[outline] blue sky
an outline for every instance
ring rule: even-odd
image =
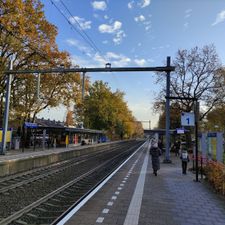
[[[74,64],[83,67],[104,67],[106,62],[110,62],[113,67],[128,66],[163,66],[167,56],[174,58],[178,49],[189,49],[197,46],[201,47],[208,44],[214,44],[218,53],[222,63],[225,64],[225,0],[219,0],[129,0],[107,0],[103,1],[79,0],[42,0],[46,17],[49,21],[58,27],[57,43],[60,50],[65,50],[69,52]],[[159,88],[155,83],[156,77],[155,73],[107,73],[89,74],[91,81],[98,80],[102,80],[109,83],[109,86],[114,90],[118,89],[125,92],[125,99],[137,120],[142,121],[146,121],[151,120],[152,127],[156,126],[157,116],[152,113],[152,104]],[[65,111],[61,108],[53,113],[57,119],[63,120],[65,117]],[[46,117],[52,118],[53,110],[49,110],[51,111],[40,114]],[[89,44],[87,40],[87,35],[93,43]],[[148,123],[143,123],[144,127],[148,127]],[[61,15],[62,12],[69,22]],[[68,8],[70,12],[67,11],[64,5]],[[57,10],[54,3],[61,12]],[[78,33],[81,33],[85,38]]]

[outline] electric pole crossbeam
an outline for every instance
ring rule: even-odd
[[[155,72],[171,72],[175,70],[175,67],[171,66],[166,66],[164,67],[117,67],[113,68],[109,67],[103,68],[55,68],[51,69],[35,70],[12,70],[6,71],[3,73],[8,74],[33,74],[38,73],[42,74],[51,73],[82,73],[101,72],[146,72],[150,71]]]

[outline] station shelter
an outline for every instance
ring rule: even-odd
[[[106,141],[107,139],[104,131],[91,129],[71,127],[65,126],[63,122],[53,120],[43,119],[36,119],[34,123],[25,122],[20,137],[14,135],[12,145],[10,145],[12,149],[25,148],[31,148],[35,149],[36,148],[69,147],[80,145],[83,141],[87,144],[92,144]],[[19,146],[18,144],[19,141]]]

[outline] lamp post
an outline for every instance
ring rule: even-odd
[[[12,80],[12,74],[8,74],[7,77],[6,95],[5,99],[5,103],[4,120],[3,130],[2,139],[2,146],[0,154],[3,155],[5,154],[6,148],[6,141],[8,126],[9,109],[10,101],[11,84]],[[9,66],[9,70],[12,70],[13,68],[13,61],[11,58]]]

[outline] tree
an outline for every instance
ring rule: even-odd
[[[5,85],[6,77],[4,73],[7,68],[11,56],[14,55],[14,70],[25,69],[42,69],[56,67],[62,65],[70,68],[71,62],[68,52],[59,52],[56,42],[57,28],[48,22],[44,15],[43,6],[39,0],[5,0],[0,3],[0,76],[0,126],[1,126],[3,115],[5,91]],[[51,74],[41,75],[40,98],[36,98],[36,77],[32,74],[28,75],[17,75],[13,77],[12,85],[11,108],[11,117],[18,121],[33,120],[38,112],[48,107],[53,107],[62,104],[68,105],[78,99],[80,88],[80,78],[79,74]]]
[[[181,112],[180,107],[178,103],[172,103],[170,107],[170,129],[175,129],[181,127],[181,122],[180,116],[181,118]],[[159,117],[158,124],[158,128],[163,129],[167,128],[166,127],[166,119],[165,104],[162,105],[161,113]]]
[[[223,104],[221,105],[216,107],[208,113],[206,119],[205,124],[205,128],[206,130],[215,131],[213,130],[221,131],[225,131],[225,105]]]
[[[201,119],[205,117],[210,110],[224,98],[224,86],[221,81],[222,77],[220,73],[220,69],[221,67],[218,56],[215,49],[214,45],[209,45],[202,48],[196,47],[190,50],[178,50],[177,55],[172,64],[176,67],[175,72],[171,74],[171,83],[170,90],[171,96],[190,98],[196,98],[201,101],[201,104],[204,105],[205,110],[201,116]],[[182,100],[176,100],[179,106],[179,110],[189,112],[193,110],[193,101],[181,99]],[[165,99],[161,98],[165,96],[165,89],[162,89],[157,98],[154,106],[156,110],[160,111],[160,107]],[[158,82],[164,83],[164,77],[160,76]]]
[[[130,138],[134,136],[134,134],[141,134],[140,126],[135,125],[136,121],[123,98],[125,94],[118,90],[113,93],[107,83],[103,83],[102,81],[95,81],[89,88],[89,93],[85,98],[83,104],[83,115],[84,122],[84,126],[93,129],[106,130],[108,135],[112,139],[117,139]]]

